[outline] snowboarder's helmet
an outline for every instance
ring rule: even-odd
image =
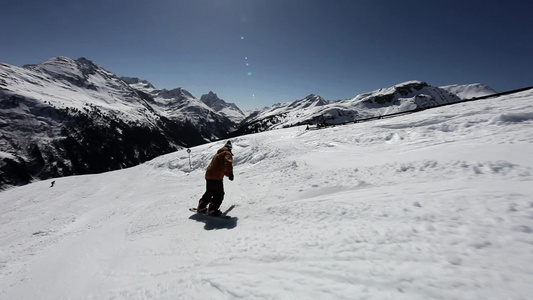
[[[225,145],[224,147],[228,148],[230,151],[232,148],[232,144],[230,140],[228,140]]]

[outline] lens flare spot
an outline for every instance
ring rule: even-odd
[[[248,76],[252,76],[252,72],[248,72],[247,74]]]

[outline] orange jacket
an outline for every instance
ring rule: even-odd
[[[223,176],[230,176],[233,172],[233,165],[232,167],[233,159],[233,155],[230,150],[226,147],[221,147],[217,152],[210,163],[208,167],[205,175],[205,179],[212,180],[223,180]]]

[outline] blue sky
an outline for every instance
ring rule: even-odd
[[[485,83],[499,92],[533,85],[533,4],[530,0],[487,1],[337,0],[155,0],[151,1],[123,0],[88,1],[68,0],[0,0],[0,61],[17,66],[42,62],[54,56],[85,57],[119,76],[138,77],[150,81],[155,87],[168,89],[183,87],[197,97],[212,91],[224,100],[235,103],[242,109],[251,109],[303,98],[312,92],[330,100],[352,98],[359,94],[410,80],[421,80],[435,86],[459,83]]]

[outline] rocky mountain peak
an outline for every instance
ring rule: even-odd
[[[190,92],[185,89],[180,87],[181,88],[177,88],[170,90],[168,90],[164,89],[160,91],[159,96],[165,99],[169,99],[173,98],[179,100],[181,100],[189,98],[194,98],[194,97]]]
[[[205,104],[215,111],[226,116],[227,117],[238,123],[244,119],[244,113],[233,103],[228,103],[222,99],[219,98],[215,92],[211,91],[209,93],[201,96],[200,100]]]
[[[315,94],[311,94],[305,97],[305,98],[294,101],[288,106],[291,108],[297,108],[302,109],[311,107],[322,106],[323,106],[329,103],[320,96]]]

